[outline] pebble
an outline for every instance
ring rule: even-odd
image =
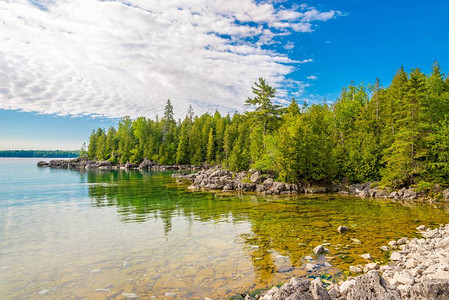
[[[340,233],[344,233],[350,230],[349,229],[349,228],[345,226],[339,226],[337,229],[338,232]]]
[[[370,271],[379,269],[379,265],[376,263],[369,263],[367,264],[366,264],[364,268],[364,272],[368,272]]]
[[[416,228],[418,231],[425,231],[429,228],[428,227],[424,225],[421,225]]]
[[[363,243],[359,240],[355,238],[351,238],[351,241],[356,244],[360,244]]]
[[[390,257],[390,260],[394,261],[398,261],[402,260],[401,254],[398,252],[393,252]]]
[[[136,299],[139,297],[134,293],[122,293],[122,296],[126,299]]]
[[[313,251],[316,255],[322,254],[326,252],[327,252],[323,245],[319,245],[315,247]]]
[[[363,271],[360,267],[356,266],[350,266],[349,269],[351,273],[362,273]]]
[[[391,249],[387,246],[384,245],[380,247],[381,250],[385,252],[391,251],[389,250]]]
[[[41,295],[44,295],[50,292],[50,290],[46,289],[42,290],[37,294]]]
[[[366,260],[372,260],[372,258],[370,254],[368,253],[366,253],[359,256],[363,258]]]
[[[394,239],[393,241],[389,241],[388,244],[390,247],[393,247],[397,245],[397,243]]]
[[[409,272],[405,271],[401,272],[396,272],[393,277],[398,283],[405,285],[411,285],[414,283],[414,279]]]
[[[305,265],[306,269],[311,270],[313,270],[319,267],[317,264],[307,264]]]
[[[408,239],[406,238],[402,238],[397,241],[397,245],[403,245],[407,243],[408,241]]]

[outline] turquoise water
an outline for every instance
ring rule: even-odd
[[[123,293],[134,293],[142,298],[178,298],[201,299],[208,297],[221,299],[249,289],[268,287],[286,280],[292,276],[324,276],[331,280],[337,280],[350,264],[365,263],[358,255],[368,252],[379,262],[385,261],[385,256],[378,248],[392,239],[416,235],[414,228],[421,224],[435,226],[449,221],[447,206],[412,205],[331,195],[310,197],[265,197],[253,195],[229,195],[188,191],[185,184],[177,185],[168,172],[111,171],[97,172],[83,172],[35,167],[38,159],[0,159],[0,299],[60,299],[64,298],[121,299]],[[307,269],[304,257],[311,254],[313,247],[322,243],[329,243],[330,252],[326,258],[315,258],[321,262],[328,261],[333,267],[322,267],[312,272]],[[352,228],[350,233],[341,236],[335,231],[340,224]],[[361,240],[361,244],[354,243],[353,239]]]

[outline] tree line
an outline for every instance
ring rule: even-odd
[[[275,103],[276,89],[270,86],[261,78],[253,85],[253,98],[247,98],[244,104],[253,109],[247,112],[223,115],[218,112],[195,116],[191,107],[183,120],[175,120],[171,101],[167,101],[163,117],[154,120],[142,117],[133,120],[128,117],[122,118],[117,128],[111,127],[106,131],[100,128],[92,132],[87,149],[82,149],[90,158],[109,160],[115,163],[139,162],[146,158],[162,164],[220,164],[234,171],[246,170],[250,168],[273,172],[284,182],[352,182],[380,181],[382,185],[396,188],[414,186],[426,189],[438,184],[444,186],[449,185],[449,79],[436,62],[431,73],[427,75],[415,68],[408,73],[401,66],[388,87],[382,87],[378,79],[373,85],[352,84],[342,90],[341,94],[335,102],[307,105],[306,101],[300,106],[294,98],[288,107],[281,107]]]
[[[0,150],[0,157],[9,157],[32,158],[77,158],[80,154],[79,150],[70,151],[62,150]]]

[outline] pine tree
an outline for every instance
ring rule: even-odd
[[[134,147],[135,143],[134,138],[131,117],[127,116],[121,119],[118,126],[117,135],[119,143],[118,144],[118,154],[120,158],[120,162],[123,163],[129,162],[132,154],[131,152]]]
[[[97,147],[97,139],[96,132],[97,131],[93,130],[90,136],[89,141],[88,152],[88,156],[90,159],[94,159],[96,155]]]
[[[103,129],[99,128],[96,133],[96,141],[97,145],[96,149],[95,156],[98,160],[104,160],[106,159],[108,155],[107,150],[106,135]]]
[[[207,151],[206,160],[208,162],[213,162],[215,158],[215,142],[214,138],[213,129],[211,128],[209,132],[207,147]]]
[[[181,125],[181,129],[180,131],[178,144],[176,156],[176,163],[179,164],[186,164],[190,162],[189,157],[188,149],[189,145],[189,135],[191,123],[190,119],[187,116],[186,118]]]
[[[291,116],[296,116],[300,114],[301,112],[301,110],[300,110],[296,100],[294,99],[296,98],[292,98],[290,105],[285,109],[285,111],[286,115]]]
[[[80,157],[87,157],[87,147],[85,142],[84,142],[81,147],[80,152]]]
[[[396,114],[397,118],[393,144],[388,149],[384,157],[384,161],[387,165],[383,173],[383,182],[389,182],[396,187],[407,186],[416,183],[416,178],[422,171],[423,166],[422,159],[426,154],[422,142],[422,136],[420,132],[421,125],[420,114],[421,106],[424,98],[425,84],[425,76],[421,73],[419,69],[414,69],[411,74],[407,86],[406,92],[400,102],[402,107],[401,111]]]
[[[252,87],[253,94],[256,96],[253,98],[249,98],[245,101],[245,105],[255,106],[255,110],[252,114],[262,125],[263,129],[263,133],[264,137],[273,127],[273,125],[277,122],[280,112],[279,110],[280,106],[273,103],[272,99],[276,96],[276,89],[268,85],[263,78],[259,78],[258,82],[255,82],[253,89]]]

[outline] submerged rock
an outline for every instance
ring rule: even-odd
[[[424,225],[421,225],[416,228],[418,231],[425,231],[429,228],[428,227]]]
[[[339,226],[337,229],[337,230],[339,233],[343,233],[349,231],[349,228],[345,226]]]
[[[364,299],[368,300],[387,299],[416,299],[449,300],[449,257],[447,253],[449,246],[449,224],[423,233],[423,235],[428,237],[419,239],[415,238],[411,240],[404,238],[388,243],[393,247],[399,246],[399,250],[391,253],[391,264],[379,267],[375,262],[367,264],[363,267],[359,266],[349,266],[351,273],[361,273],[363,268],[366,274],[353,278],[349,278],[339,285],[334,284],[328,287],[328,291],[322,287],[319,278],[307,283],[307,279],[294,279],[295,282],[302,282],[302,288],[297,289],[292,285],[292,281],[277,290],[272,289],[270,293],[266,293],[261,299],[269,300],[274,299],[280,300],[303,299],[330,299],[349,300]],[[322,244],[313,249],[315,253],[321,253],[325,249]],[[309,269],[314,269],[318,264],[308,264]]]
[[[351,238],[351,241],[355,244],[360,244],[363,243],[359,240],[355,238]]]
[[[317,255],[323,254],[323,253],[327,252],[327,250],[323,245],[320,245],[316,246],[313,250],[313,252]]]
[[[381,250],[385,252],[391,251],[389,250],[391,249],[387,246],[384,245],[380,247]]]
[[[368,253],[366,253],[359,256],[363,258],[366,260],[372,260],[372,256]]]

